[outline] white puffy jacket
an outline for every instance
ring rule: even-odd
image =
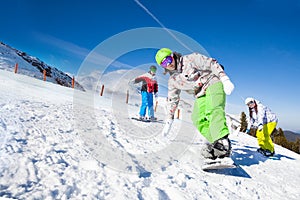
[[[265,106],[260,102],[257,100],[255,100],[257,107],[257,113],[255,112],[255,108],[252,108],[251,110],[253,114],[252,113],[252,117],[250,120],[250,124],[249,122],[248,128],[252,127],[250,126],[258,127],[259,125],[263,125],[272,122],[278,122],[278,118],[277,117],[269,108]]]

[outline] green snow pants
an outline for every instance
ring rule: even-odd
[[[192,115],[192,119],[193,123],[199,131],[208,141],[212,143],[221,138],[229,134],[229,131],[226,123],[225,112],[225,104],[226,96],[223,89],[223,85],[220,81],[207,88],[205,95],[200,97],[196,99]]]

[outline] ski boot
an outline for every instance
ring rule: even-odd
[[[149,119],[149,121],[153,122],[157,121],[157,118],[153,116],[152,115]]]
[[[227,136],[224,137],[220,139],[211,144],[206,144],[206,146],[202,149],[201,153],[204,158],[212,159],[214,160],[218,158],[221,158],[230,157],[231,153],[231,143],[227,134]]]
[[[144,116],[140,116],[139,119],[141,121],[148,121],[146,117]]]
[[[273,156],[275,153],[276,152],[270,152],[272,151],[265,149],[267,150],[260,148],[258,149],[257,150],[257,151],[267,157]]]

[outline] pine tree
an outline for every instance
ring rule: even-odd
[[[288,146],[288,142],[286,138],[282,129],[280,128],[279,127],[277,134],[274,138],[274,143],[275,143],[283,147],[287,148]]]
[[[295,143],[295,152],[299,154],[300,154],[300,140],[298,137]]]
[[[275,143],[281,146],[290,150],[299,154],[300,152],[300,141],[299,137],[295,142],[290,141],[289,142],[286,138],[282,129],[280,127],[274,135],[274,143]]]
[[[254,137],[256,137],[257,128],[250,128],[249,136],[250,135]]]
[[[241,118],[240,119],[241,123],[240,132],[246,132],[248,126],[246,114],[243,112],[241,114]]]
[[[279,134],[277,129],[275,128],[271,134],[270,136],[273,142],[274,142],[276,136]]]

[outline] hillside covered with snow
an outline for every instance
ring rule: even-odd
[[[140,100],[138,95],[131,97],[126,105],[124,93],[113,92],[109,95],[100,97],[99,94],[77,90],[61,86],[5,70],[0,70],[0,182],[0,197],[16,199],[143,199],[185,200],[198,199],[281,199],[295,200],[300,199],[300,170],[300,155],[275,145],[276,155],[271,158],[264,157],[256,152],[257,142],[255,138],[232,129],[230,136],[233,146],[232,158],[240,166],[235,169],[221,170],[215,173],[209,173],[201,170],[202,161],[199,153],[204,141],[194,128],[190,119],[190,105],[186,102],[181,105],[182,110],[180,119],[176,119],[169,135],[165,137],[161,135],[163,121],[147,123],[137,122],[129,118],[138,114]],[[159,98],[156,116],[162,121],[165,116],[165,98]],[[236,127],[237,119],[228,117],[229,127]]]
[[[42,80],[43,80],[43,71],[46,70],[46,80],[50,82],[68,87],[72,87],[72,77],[56,68],[50,66],[45,63],[37,58],[28,54],[27,53],[9,46],[9,45],[0,42],[0,70],[15,71],[15,65],[18,64],[17,73],[23,74],[29,76]],[[75,88],[83,91],[85,90],[82,85],[80,85],[75,79]]]

